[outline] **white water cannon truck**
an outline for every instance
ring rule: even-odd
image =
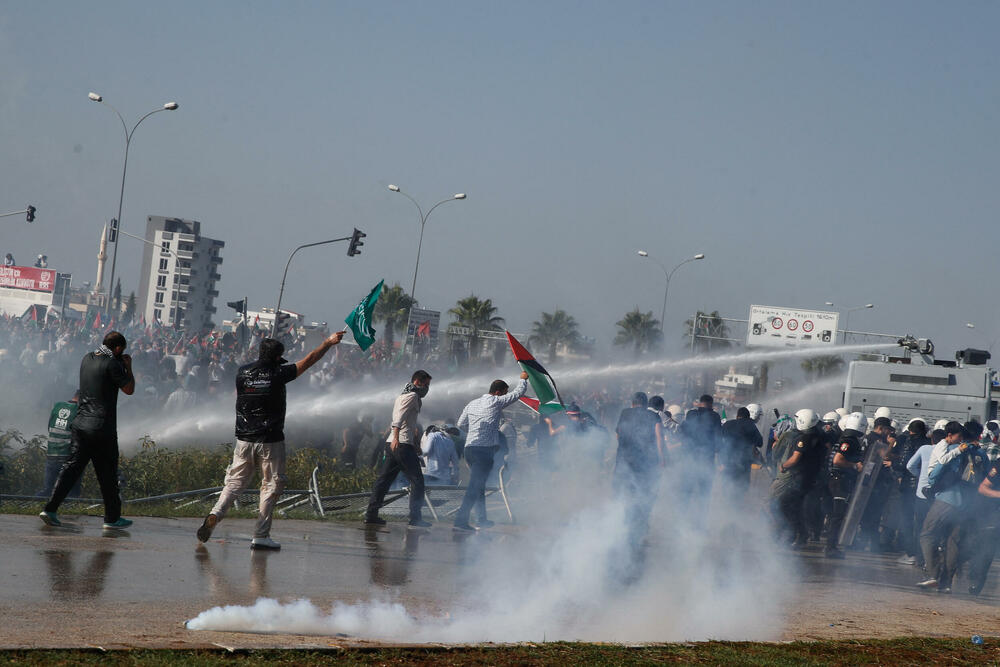
[[[914,418],[920,418],[931,428],[940,418],[962,422],[973,420],[983,424],[997,416],[997,398],[993,392],[1000,393],[995,372],[987,364],[991,356],[988,351],[968,348],[955,353],[955,361],[935,360],[933,343],[927,339],[916,339],[909,335],[898,340],[903,356],[871,355],[850,363],[843,405],[849,412],[861,412],[871,419],[878,408],[884,406],[890,408],[893,419],[903,428]]]

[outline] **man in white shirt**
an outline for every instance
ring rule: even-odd
[[[528,373],[522,372],[517,387],[508,394],[508,384],[501,380],[494,380],[487,393],[466,405],[456,425],[468,433],[463,453],[470,468],[470,480],[461,506],[454,520],[454,530],[470,531],[469,518],[472,507],[480,501],[479,527],[486,527],[490,525],[485,515],[485,491],[486,481],[492,469],[494,456],[499,445],[499,429],[503,409],[515,402],[526,393]]]

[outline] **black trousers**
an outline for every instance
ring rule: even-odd
[[[856,474],[844,471],[835,471],[830,474],[828,487],[831,498],[831,510],[827,524],[827,550],[837,549],[839,545],[839,535],[846,515],[850,497],[856,482]]]
[[[422,517],[422,508],[424,501],[424,490],[425,484],[416,448],[412,445],[407,443],[400,443],[397,449],[393,451],[387,447],[386,454],[380,473],[374,485],[367,510],[366,516],[370,518],[376,518],[386,493],[401,471],[410,483],[409,500],[409,521],[419,521]]]
[[[57,512],[59,507],[82,475],[88,463],[92,462],[102,495],[105,508],[104,521],[110,523],[117,521],[121,516],[121,501],[118,485],[118,472],[119,452],[116,432],[112,431],[91,432],[72,428],[71,452],[60,472],[51,496],[44,509],[48,512]]]

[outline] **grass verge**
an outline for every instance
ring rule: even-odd
[[[429,665],[437,666],[482,665],[639,665],[662,664],[735,665],[866,665],[877,664],[900,665],[987,665],[1000,663],[1000,643],[991,637],[984,645],[975,645],[967,638],[906,638],[890,640],[794,642],[790,643],[712,642],[631,647],[610,644],[558,643],[493,646],[395,648],[383,647],[333,649],[326,651],[302,650],[142,650],[120,651],[78,650],[26,650],[0,652],[0,657],[14,665],[173,665],[211,666],[234,663],[269,665],[314,665],[334,663],[345,665]]]

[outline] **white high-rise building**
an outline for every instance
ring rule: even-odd
[[[226,243],[202,236],[200,232],[201,222],[160,216],[148,216],[145,238],[157,245],[145,244],[137,308],[147,323],[158,321],[165,325],[184,328],[196,331],[213,327],[213,317],[216,311],[214,300],[219,294],[215,285],[221,278],[217,268],[223,261],[219,253]]]

